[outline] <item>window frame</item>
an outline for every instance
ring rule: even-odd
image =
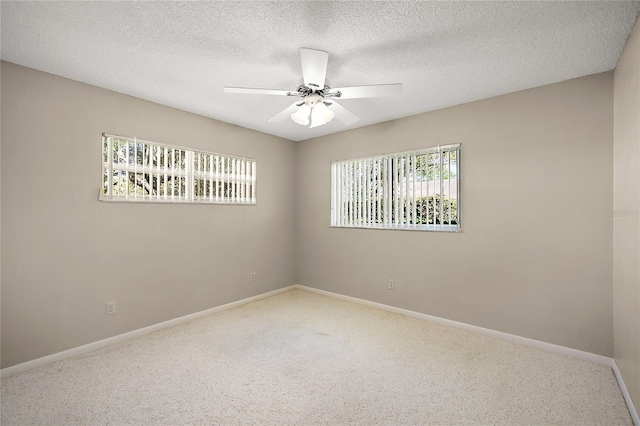
[[[134,137],[130,137],[107,133],[101,133],[101,180],[98,200],[103,202],[114,203],[124,202],[170,204],[213,204],[236,205],[257,205],[257,161],[251,158],[228,155],[176,145],[155,142]],[[136,190],[134,194],[118,195],[109,192],[113,191],[115,169],[128,174],[129,173],[148,175],[152,183],[156,176],[163,177],[166,185],[167,177],[184,179],[184,194],[176,194],[172,185],[171,195],[165,186],[165,195],[160,193],[151,195],[147,194],[138,195]],[[142,163],[144,163],[145,151],[147,147],[166,151],[163,158],[166,163],[168,150],[172,150],[172,156],[179,157],[179,164],[184,160],[184,168],[171,168],[166,165],[155,169],[150,169],[147,161],[147,169],[137,162],[138,156],[137,148],[134,155],[129,154],[126,164],[113,162],[113,139],[142,144]],[[232,170],[220,173],[213,170],[213,158],[222,159],[216,166],[228,167]],[[195,167],[196,155],[199,161],[208,156],[210,170],[206,170],[207,160],[203,159],[204,173]],[[200,196],[194,188],[195,181],[204,183],[202,190],[210,195]],[[244,165],[245,169],[233,170],[230,162],[237,165]],[[221,193],[213,190],[214,183],[217,190],[222,185]],[[107,144],[107,152],[105,152],[105,139],[111,139]],[[184,157],[176,156],[176,152],[185,153]],[[225,190],[231,191],[231,196],[226,195]],[[135,157],[136,163],[129,161]],[[175,167],[176,158],[172,158]],[[105,153],[108,159],[105,163]],[[108,187],[108,193],[103,192]],[[174,172],[169,175],[170,170]]]
[[[461,144],[458,143],[400,152],[386,153],[380,155],[332,161],[330,167],[330,227],[338,228],[398,230],[443,232],[462,232],[461,215]],[[434,211],[433,221],[436,222],[437,207],[429,210],[429,197],[434,195],[433,204],[440,207],[440,222],[444,219],[443,213],[447,209],[442,202],[436,202],[435,195],[445,194],[443,182],[447,181],[451,184],[452,179],[426,179],[426,197],[421,189],[419,198],[416,189],[415,169],[416,157],[438,153],[440,168],[439,175],[443,175],[442,162],[443,152],[455,152],[455,186],[449,186],[449,194],[454,187],[456,194],[455,202],[456,224],[444,223],[432,224],[414,223],[420,220],[430,220],[430,211]],[[365,174],[373,173],[376,178],[370,179],[361,177],[352,182],[348,180],[363,171],[354,164],[364,165],[365,161],[369,165],[363,169]],[[427,216],[417,214],[418,208],[409,206],[416,204],[416,199],[425,197]],[[440,182],[439,192],[429,192],[430,181]],[[364,196],[341,198],[346,195],[351,195],[353,191],[368,193]],[[362,216],[352,213],[359,208],[367,212]],[[355,172],[350,170],[344,173],[343,165],[356,168]],[[410,171],[412,177],[410,183],[406,178],[405,171]],[[399,159],[408,161],[402,163],[405,170],[398,167]],[[452,208],[451,198],[442,198],[448,201],[448,209]],[[402,211],[404,216],[396,218],[396,211]],[[429,174],[429,164],[427,159],[425,172]],[[376,188],[374,197],[371,197],[372,186]],[[451,162],[451,153],[446,160]],[[446,171],[451,173],[450,164]],[[409,159],[413,159],[413,167],[409,168],[412,163]],[[419,180],[421,187],[424,180]],[[408,206],[410,213],[405,213]],[[373,170],[367,168],[373,165]],[[405,178],[401,183],[401,176]],[[452,221],[451,215],[448,222]]]

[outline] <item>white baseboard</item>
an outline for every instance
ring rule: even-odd
[[[54,362],[89,352],[124,341],[199,318],[208,315],[233,308],[282,293],[295,289],[296,285],[293,285],[219,306],[152,325],[115,336],[49,355],[9,367],[0,370],[0,377],[6,377]]]
[[[614,358],[611,365],[623,395],[626,402],[632,418],[636,426],[640,426],[640,417],[632,400],[628,390],[616,363]]]
[[[640,426],[640,419],[617,365],[614,359],[604,356],[502,332],[442,318],[353,297],[301,285],[293,285],[279,289],[233,302],[163,322],[74,348],[39,358],[9,367],[0,370],[0,377],[6,377],[48,364],[109,346],[124,341],[193,320],[208,315],[233,308],[295,289],[307,291],[404,315],[489,336],[540,349],[549,351],[608,366],[612,368],[630,412],[636,426]]]
[[[343,300],[368,306],[399,314],[429,321],[436,323],[461,329],[497,338],[532,347],[569,356],[612,367],[612,358],[562,346],[533,339],[523,337],[468,324],[425,314],[353,297],[301,285],[296,285],[295,288]]]

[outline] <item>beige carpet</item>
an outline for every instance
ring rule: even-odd
[[[81,356],[1,379],[1,425],[52,424],[66,425],[145,424],[386,424],[541,424],[633,424],[611,368],[419,320],[299,290],[295,290]]]

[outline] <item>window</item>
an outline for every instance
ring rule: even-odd
[[[456,144],[402,153],[398,153],[366,158],[333,162],[331,166],[331,225],[337,227],[425,230],[442,231],[456,231],[460,230],[459,174],[460,145]]]
[[[100,200],[106,201],[204,203],[247,204],[256,204],[256,164],[255,160],[199,151],[114,135],[102,134],[102,157],[103,167]]]

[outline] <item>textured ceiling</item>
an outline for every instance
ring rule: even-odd
[[[1,56],[4,60],[289,139],[301,140],[613,69],[640,10],[640,2],[516,2],[57,2],[1,2]],[[224,94],[223,86],[235,86],[295,90],[302,81],[299,47],[329,51],[327,82],[332,87],[402,82],[405,90],[400,98],[343,99],[340,103],[362,119],[349,127],[336,120],[311,130],[289,120],[276,124],[267,121],[294,101],[288,97]]]

